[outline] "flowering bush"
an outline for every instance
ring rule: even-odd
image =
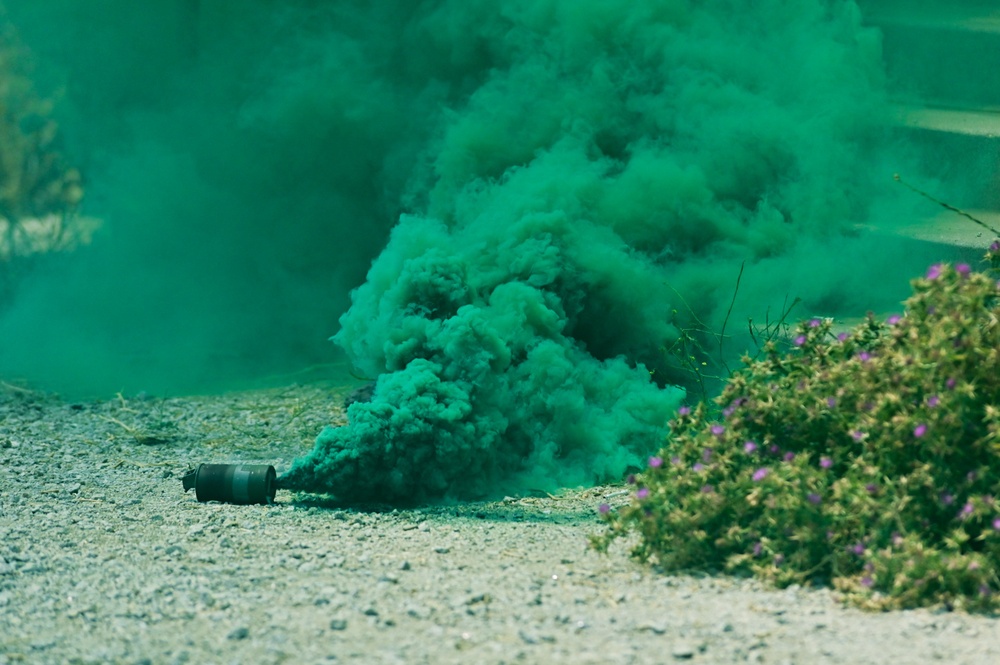
[[[592,540],[599,549],[635,531],[639,535],[632,553],[670,570],[697,569],[756,575],[780,584],[831,584],[862,607],[883,609],[938,605],[990,612],[1000,606],[1000,266],[1000,240],[989,248],[985,272],[975,272],[966,264],[932,266],[925,276],[912,281],[913,294],[905,303],[905,313],[880,322],[872,315],[850,333],[833,334],[830,321],[815,319],[800,324],[785,352],[769,341],[761,360],[743,359],[746,366],[731,377],[716,404],[682,408],[671,422],[671,440],[636,478],[629,503],[617,510],[600,506],[609,529]]]

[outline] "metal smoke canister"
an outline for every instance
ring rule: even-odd
[[[274,467],[269,465],[239,464],[200,464],[197,468],[189,471],[182,477],[184,492],[194,487],[198,502],[216,501],[244,505],[273,503],[276,491],[276,473]]]

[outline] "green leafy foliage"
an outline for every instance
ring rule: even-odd
[[[617,510],[601,505],[609,529],[592,540],[599,549],[636,531],[634,554],[670,570],[698,569],[759,576],[779,584],[832,584],[849,600],[869,609],[889,609],[936,605],[988,612],[1000,608],[1000,282],[1000,241],[996,241],[987,253],[988,269],[978,273],[965,264],[931,266],[926,275],[912,281],[913,292],[902,314],[880,322],[872,315],[850,332],[833,333],[831,321],[815,319],[801,323],[784,347],[769,341],[760,360],[744,359],[745,367],[733,374],[715,403],[681,408],[670,424],[672,434],[665,447],[633,481],[636,487],[628,503]]]
[[[70,248],[85,235],[73,222],[83,195],[82,179],[79,171],[68,164],[60,149],[61,137],[59,128],[52,116],[53,101],[40,94],[32,81],[32,55],[21,43],[15,30],[0,3],[0,308],[7,305],[37,260],[47,253]]]
[[[31,79],[32,59],[30,54],[21,44],[13,27],[6,19],[0,5],[0,214],[10,235],[21,219],[42,217],[48,215],[65,215],[75,211],[83,195],[80,173],[68,165],[59,149],[59,128],[52,116],[53,101],[38,94]]]

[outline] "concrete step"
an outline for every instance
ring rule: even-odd
[[[870,0],[860,3],[865,23],[880,29],[883,34],[883,51],[890,88],[895,98],[908,101],[929,101],[955,106],[1000,108],[1000,6],[996,3],[968,2],[880,2]]]
[[[898,104],[893,110],[900,168],[907,169],[906,163],[915,164],[919,174],[903,173],[904,177],[916,174],[926,185],[934,190],[934,195],[956,207],[992,210],[1000,210],[1000,113],[987,109],[963,109],[932,107]]]
[[[894,109],[895,118],[900,126],[918,130],[958,134],[966,136],[977,136],[991,139],[1000,138],[1000,111],[987,108],[969,109],[932,107],[923,105],[895,104]]]
[[[953,261],[963,261],[974,264],[983,258],[989,245],[995,240],[1000,239],[1000,210],[964,210],[964,212],[980,221],[981,225],[953,211],[941,209],[940,213],[922,219],[865,227],[866,232],[903,237],[916,242],[939,247],[941,254],[938,260]]]

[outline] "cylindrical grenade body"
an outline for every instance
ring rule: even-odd
[[[200,464],[196,471],[194,486],[197,500],[201,502],[216,501],[245,505],[250,504],[273,504],[276,490],[276,473],[274,467],[269,465],[237,464]]]

